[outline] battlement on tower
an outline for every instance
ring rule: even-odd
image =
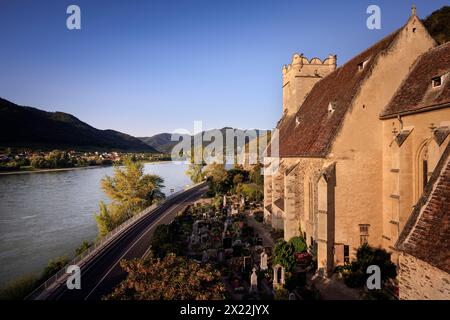
[[[282,67],[283,75],[290,71],[291,69],[300,65],[301,66],[308,66],[327,67],[335,71],[337,63],[336,55],[331,54],[326,58],[323,61],[319,58],[315,57],[310,59],[310,60],[302,54],[295,53],[292,58],[291,64],[285,65]]]
[[[308,94],[315,84],[328,74],[335,70],[337,65],[336,55],[330,55],[322,61],[321,59],[316,57],[309,59],[301,54],[297,53],[293,55],[291,63],[283,66],[282,70],[283,80],[283,114],[292,115],[298,110]]]

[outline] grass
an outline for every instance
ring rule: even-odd
[[[22,300],[31,292],[36,288],[39,282],[37,277],[31,275],[27,275],[29,276],[24,276],[10,282],[7,286],[0,291],[0,300]]]

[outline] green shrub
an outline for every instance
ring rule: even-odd
[[[167,252],[166,250],[170,248],[166,246],[165,245],[169,243],[170,239],[169,230],[169,226],[167,225],[160,225],[158,226],[157,226],[153,234],[151,241],[151,245],[153,253],[157,256],[161,258],[165,256]]]
[[[298,237],[294,237],[289,240],[289,243],[293,245],[294,249],[295,252],[298,253],[305,252],[307,249],[307,245],[305,241],[302,237],[296,236]]]
[[[275,288],[275,292],[274,299],[277,300],[288,300],[289,298],[289,291],[287,289],[280,287],[276,289]]]
[[[276,243],[274,247],[274,256],[273,263],[274,265],[279,264],[284,267],[287,272],[291,272],[295,269],[296,265],[296,262],[294,254],[294,247],[292,244],[280,239]]]
[[[359,269],[352,271],[344,276],[344,281],[347,286],[351,288],[358,288],[364,286],[366,282],[367,278],[367,277],[366,273]]]
[[[70,260],[66,257],[58,257],[58,258],[50,260],[48,264],[44,270],[40,278],[44,281],[48,279],[55,274],[69,263]]]
[[[11,161],[4,163],[0,163],[0,171],[15,171],[20,169],[20,165],[15,161]]]
[[[37,287],[38,280],[35,276],[26,276],[19,278],[15,280],[10,283],[0,291],[0,300],[22,300]]]
[[[85,240],[78,248],[76,248],[75,252],[76,256],[80,255],[82,253],[88,249],[89,249],[89,248],[91,244],[89,242]]]

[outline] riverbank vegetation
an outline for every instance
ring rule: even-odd
[[[95,216],[97,223],[100,237],[106,236],[105,235],[140,211],[164,199],[165,195],[161,190],[164,186],[164,180],[160,177],[156,175],[144,174],[144,168],[142,162],[134,162],[130,159],[125,159],[123,168],[116,166],[114,169],[114,177],[107,176],[101,180],[101,185],[104,192],[112,201],[107,206],[104,202],[100,202],[100,211]]]
[[[62,256],[55,259],[50,260],[40,275],[26,275],[16,279],[12,281],[0,290],[0,300],[22,300],[40,285],[50,278],[66,265],[70,260],[66,257]]]
[[[23,150],[7,148],[0,152],[0,172],[28,171],[60,169],[89,167],[98,166],[109,166],[115,164],[122,164],[124,159],[130,159],[135,162],[146,162],[171,161],[170,155],[147,153],[130,153],[108,152],[87,152],[56,150],[47,152],[41,151]]]
[[[119,166],[114,167],[114,176],[106,176],[101,182],[102,189],[111,200],[111,204],[100,203],[100,211],[94,216],[97,222],[99,233],[99,238],[102,237],[135,214],[157,202],[161,201],[165,197],[162,191],[164,180],[156,175],[144,174],[142,161],[136,162],[131,159],[127,158],[123,160],[123,168]],[[6,285],[0,292],[0,300],[16,300],[24,298],[40,285],[67,265],[71,261],[66,257],[60,257],[49,261],[46,267],[40,275],[30,275],[19,278]],[[92,244],[85,240],[75,251],[75,256],[79,255],[89,248]]]

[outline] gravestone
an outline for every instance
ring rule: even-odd
[[[224,251],[219,251],[218,254],[218,262],[222,262],[224,261],[224,257],[225,255]]]
[[[263,242],[262,238],[261,237],[257,237],[256,244],[256,245],[261,246],[262,246]]]
[[[273,268],[274,273],[273,276],[273,286],[275,290],[278,286],[284,286],[285,282],[285,268],[278,264]]]
[[[250,288],[249,292],[252,293],[257,293],[258,289],[257,291],[258,286],[257,279],[256,268],[253,268],[253,271],[250,277]]]
[[[260,256],[260,269],[264,271],[268,269],[268,256],[266,252],[264,251],[263,251]]]

